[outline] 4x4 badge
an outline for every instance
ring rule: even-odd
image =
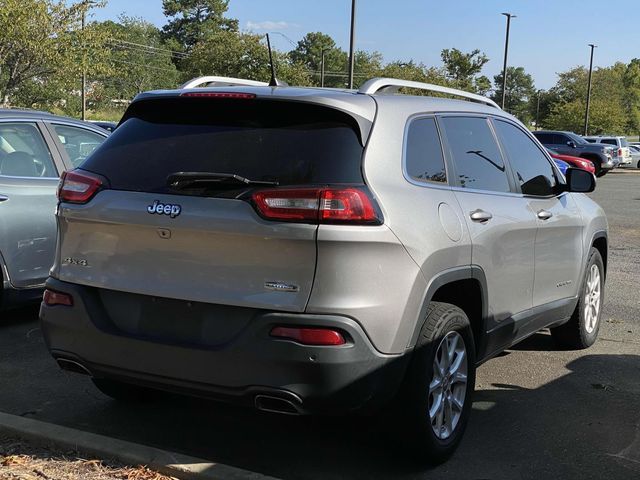
[[[153,204],[148,206],[147,209],[148,213],[151,214],[167,215],[173,218],[177,217],[181,212],[181,206],[176,204],[165,204],[161,203],[156,199]]]

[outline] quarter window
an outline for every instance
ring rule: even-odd
[[[552,195],[557,182],[552,165],[543,153],[536,145],[524,132],[514,125],[503,121],[494,121],[495,126],[523,194],[545,196]]]
[[[56,124],[52,125],[59,140],[65,149],[73,166],[77,167],[107,138],[89,130],[82,128]]]
[[[453,159],[460,186],[465,188],[503,192],[510,192],[510,187],[505,165],[492,132],[486,119],[474,117],[446,117],[442,119],[442,123]]]
[[[444,160],[439,136],[434,118],[421,118],[411,122],[407,136],[406,159],[406,167],[409,177],[414,180],[421,182],[439,182],[443,183],[447,182]]]

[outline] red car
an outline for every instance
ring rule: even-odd
[[[593,174],[595,174],[595,168],[594,164],[590,161],[582,158],[557,153],[555,150],[547,149],[549,153],[553,158],[561,160],[567,163],[572,167],[582,169],[588,171]]]

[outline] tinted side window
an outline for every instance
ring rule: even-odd
[[[617,147],[617,143],[616,139],[601,139],[601,143],[613,145],[616,145]]]
[[[542,144],[553,144],[553,136],[552,134],[544,133],[534,133],[534,134]]]
[[[446,117],[442,119],[442,123],[454,161],[457,175],[461,186],[467,188],[504,192],[510,191],[506,169],[495,139],[486,119],[482,118]]]
[[[562,145],[567,145],[567,144],[570,140],[571,139],[566,136],[561,134],[554,134],[553,137],[553,144]]]
[[[446,174],[444,160],[442,152],[440,140],[434,118],[421,118],[412,121],[409,127],[406,142],[406,167],[409,177],[417,181],[424,182],[428,181],[437,182],[446,182]]]
[[[521,130],[512,124],[502,121],[494,121],[496,130],[502,142],[523,194],[547,196],[553,194],[556,180],[552,166],[545,156],[532,140]]]

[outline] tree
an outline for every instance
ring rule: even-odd
[[[115,99],[122,99],[129,100],[139,93],[148,90],[166,88],[175,88],[179,80],[179,74],[172,60],[174,53],[167,49],[161,39],[161,31],[150,23],[140,19],[125,16],[121,16],[118,22],[107,21],[98,26],[105,34],[108,39],[107,44],[110,54],[109,61],[112,67],[113,75],[102,77],[98,82],[104,86],[101,92],[103,98],[94,100],[108,102]]]
[[[270,77],[270,71],[268,50],[261,35],[220,31],[199,42],[193,49],[186,67],[185,73],[192,77],[203,75],[217,75],[268,81]],[[274,51],[274,61],[279,79],[294,85],[308,85],[312,82],[309,73],[306,67],[300,63],[292,61],[289,56],[280,52]]]
[[[511,66],[507,68],[507,76],[505,110],[519,118],[523,123],[528,124],[531,122],[532,118],[529,106],[530,100],[535,94],[535,89],[532,77],[526,73],[523,67],[513,67]],[[494,76],[495,91],[492,97],[494,101],[500,103],[502,98],[503,73]]]
[[[628,119],[627,132],[636,133],[640,131],[640,59],[634,57],[628,65],[623,76],[623,81],[625,89],[625,93],[624,104]]]
[[[168,23],[164,26],[163,31],[165,38],[174,40],[175,44],[188,52],[199,42],[214,34],[222,31],[233,32],[238,32],[238,20],[224,17],[228,9],[229,0],[163,0],[163,12],[169,19]]]
[[[332,87],[344,86],[348,57],[344,51],[337,47],[333,38],[326,34],[319,32],[309,32],[298,43],[295,49],[288,53],[291,60],[305,66],[312,75],[314,85],[320,85],[320,81],[322,64],[322,51],[325,50],[325,86]]]
[[[80,73],[85,65],[86,51],[101,40],[94,29],[90,27],[83,30],[80,29],[82,16],[90,8],[87,2],[68,4],[62,0],[4,0],[0,12],[0,93],[0,97],[4,106],[11,104],[13,99],[23,91],[22,96],[28,92],[32,98],[49,98],[52,94],[51,89],[70,87],[72,83],[80,78]],[[101,68],[102,51],[97,50],[92,66],[97,70]]]
[[[485,65],[489,60],[487,56],[479,50],[476,49],[469,53],[465,53],[455,48],[442,50],[441,57],[444,67],[445,75],[450,81],[453,87],[468,91],[487,93],[490,83],[487,77],[479,75]]]

